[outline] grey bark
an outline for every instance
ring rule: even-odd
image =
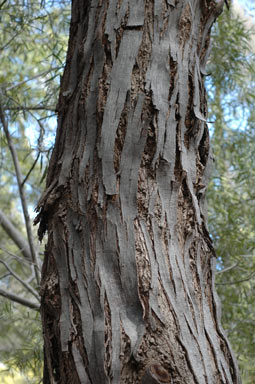
[[[211,160],[208,129],[206,124],[207,112],[203,75],[209,44],[210,27],[223,8],[223,1],[189,0],[93,0],[86,2],[74,0],[66,67],[62,81],[58,107],[59,115],[57,135],[47,180],[47,188],[38,206],[39,236],[48,231],[48,241],[43,268],[41,289],[45,352],[44,383],[176,383],[183,384],[240,383],[237,367],[228,342],[221,327],[218,299],[214,288],[215,256],[206,223],[205,193]]]

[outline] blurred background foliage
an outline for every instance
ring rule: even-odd
[[[70,15],[70,1],[1,0],[0,5],[0,48],[1,52],[0,71],[0,101],[2,110],[0,136],[0,223],[3,215],[18,231],[28,247],[28,240],[17,178],[10,147],[3,125],[3,118],[6,123],[11,140],[16,152],[22,177],[22,188],[24,192],[34,239],[34,247],[41,265],[44,244],[39,246],[36,235],[36,229],[32,227],[33,211],[43,189],[48,161],[52,148],[56,126],[56,106],[61,76],[64,66],[68,39]],[[39,312],[0,296],[0,383],[38,384],[41,380],[43,365],[41,325]],[[1,225],[0,226],[0,289],[38,304],[38,298],[30,292],[38,291],[33,263],[24,257],[20,248]],[[31,290],[29,291],[23,283],[27,284]],[[21,281],[17,280],[15,273]]]
[[[255,187],[255,112],[254,108],[255,96],[255,31],[250,19],[244,20],[240,14],[231,8],[230,12],[223,12],[212,31],[212,50],[207,70],[211,75],[207,80],[209,115],[211,138],[214,160],[213,172],[207,195],[209,210],[209,226],[218,258],[217,275],[216,282],[218,291],[222,304],[222,321],[238,360],[242,378],[244,384],[254,384],[255,380],[255,264]]]
[[[254,59],[255,45],[255,35],[251,21],[243,19],[235,8],[231,7],[230,11],[225,10],[213,27],[212,36],[212,50],[207,70],[206,84],[208,92],[209,117],[212,146],[215,159],[211,182],[208,189],[209,226],[218,257],[216,284],[222,303],[222,322],[237,356],[244,384],[254,384],[255,370],[255,286],[255,173],[254,158],[255,118],[254,101],[255,63]],[[63,71],[68,38],[70,11],[70,1],[65,1],[3,0],[0,4],[0,48],[1,52],[0,73],[0,102],[11,140],[16,150],[22,177],[22,185],[27,203],[31,222],[33,219],[33,209],[43,190],[48,161],[52,148],[56,126],[56,106],[61,75]],[[43,361],[41,327],[39,312],[0,296],[0,382],[8,384],[41,383]],[[38,290],[33,263],[23,257],[21,249],[0,224],[0,288],[33,302],[37,297],[30,292]],[[13,159],[2,122],[0,137],[0,210],[16,228],[26,242],[27,234]],[[36,250],[41,264],[44,245],[39,246],[33,229]],[[28,290],[14,275],[18,275],[32,290]]]

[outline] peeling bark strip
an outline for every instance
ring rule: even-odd
[[[58,108],[59,116],[56,142],[50,164],[46,190],[38,206],[41,238],[47,229],[49,238],[45,256],[41,289],[45,352],[44,384],[53,383],[91,384],[112,383],[174,383],[185,384],[240,383],[236,365],[229,345],[220,325],[218,300],[214,288],[215,255],[207,229],[204,198],[210,163],[209,135],[206,123],[207,113],[203,76],[209,43],[210,27],[223,8],[223,0],[96,0],[88,1],[74,0],[66,67],[62,82]]]

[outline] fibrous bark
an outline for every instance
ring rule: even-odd
[[[207,110],[203,79],[209,44],[210,27],[223,8],[223,1],[212,0],[73,0],[69,46],[58,106],[59,116],[56,142],[50,164],[46,190],[39,204],[40,236],[48,230],[48,243],[45,255],[41,288],[45,354],[44,383],[175,383],[183,384],[240,383],[236,365],[229,345],[220,325],[219,307],[214,285],[215,255],[206,224],[206,209],[204,199],[211,159],[207,123]]]

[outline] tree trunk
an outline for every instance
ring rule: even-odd
[[[209,43],[210,28],[223,7],[223,0],[73,0],[71,27],[66,67],[62,81],[58,107],[59,115],[57,135],[48,173],[47,188],[38,206],[40,224],[39,233],[40,237],[48,230],[48,243],[45,254],[41,287],[45,356],[44,383],[96,384],[109,383],[174,383],[183,384],[240,383],[237,367],[229,345],[220,325],[219,306],[214,286],[215,255],[207,229],[204,197],[210,165],[209,135],[206,123],[207,111],[203,78]]]

